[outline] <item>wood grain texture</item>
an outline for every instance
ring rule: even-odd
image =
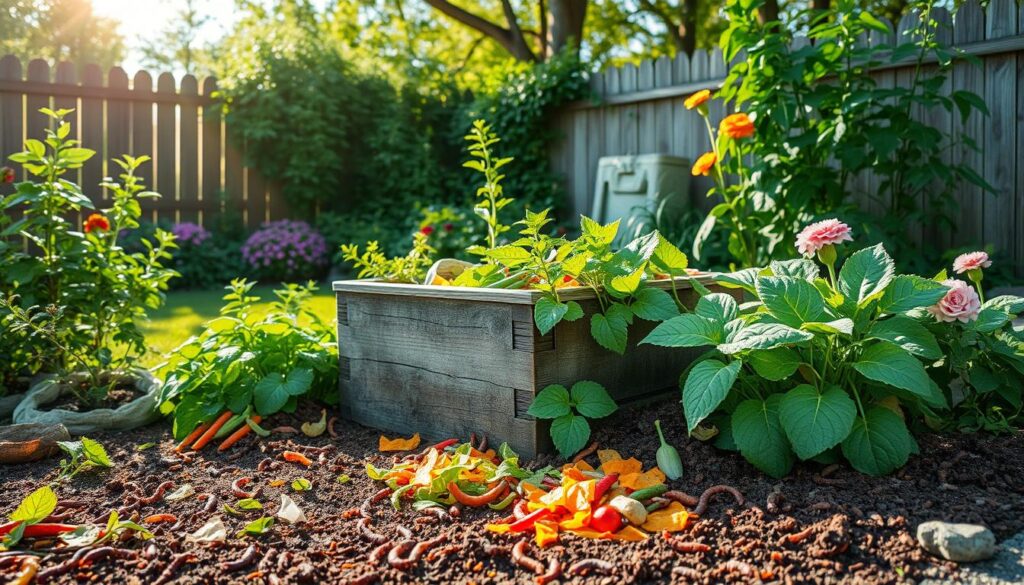
[[[526,413],[536,394],[549,384],[571,385],[586,378],[603,384],[620,405],[678,391],[678,376],[697,353],[637,344],[656,324],[637,320],[631,328],[629,346],[623,357],[598,346],[589,333],[589,316],[599,308],[594,298],[581,302],[587,316],[577,321],[561,323],[544,336],[534,327],[532,303],[518,302],[530,296],[508,295],[485,301],[465,295],[460,300],[436,295],[436,289],[453,287],[417,287],[423,295],[379,293],[381,284],[357,287],[350,283],[337,283],[340,385],[341,411],[354,421],[394,433],[409,434],[418,432],[430,439],[467,436],[472,432],[487,434],[494,444],[507,441],[518,453],[529,457],[551,449],[548,421],[537,420]],[[697,294],[689,288],[681,293],[684,303],[695,304]]]

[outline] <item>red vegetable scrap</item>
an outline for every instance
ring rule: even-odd
[[[310,467],[312,465],[312,461],[304,455],[295,451],[284,451],[282,454],[282,458],[286,461],[298,463],[306,467]]]
[[[245,486],[252,482],[252,478],[244,476],[235,480],[231,485],[231,490],[232,494],[241,499],[248,499],[255,498],[259,490],[258,488],[252,492],[248,492],[244,490]]]

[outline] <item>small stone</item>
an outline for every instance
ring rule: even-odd
[[[929,521],[919,525],[917,529],[917,539],[921,547],[932,554],[956,562],[972,562],[990,558],[996,553],[996,540],[994,534],[987,527],[979,525],[950,523],[939,521]]]

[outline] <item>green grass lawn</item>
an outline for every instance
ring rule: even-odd
[[[222,298],[226,292],[222,289],[197,291],[176,291],[168,293],[165,305],[160,309],[150,314],[149,320],[140,323],[140,328],[146,337],[148,346],[152,350],[140,361],[142,366],[150,367],[161,362],[164,355],[190,337],[201,332],[205,323],[217,316],[223,303]],[[327,286],[321,286],[320,291],[310,302],[311,309],[328,321],[336,320],[336,312],[334,298]],[[256,311],[266,314],[275,286],[256,286],[251,293],[265,301],[257,305]]]

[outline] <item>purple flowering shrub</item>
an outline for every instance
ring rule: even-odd
[[[211,237],[211,233],[203,227],[189,221],[173,225],[172,232],[176,238],[176,242],[179,247],[184,245],[199,246]]]
[[[280,220],[264,224],[248,238],[241,248],[243,260],[260,278],[283,281],[305,280],[321,276],[328,265],[327,245],[325,239],[313,228],[304,221]]]

